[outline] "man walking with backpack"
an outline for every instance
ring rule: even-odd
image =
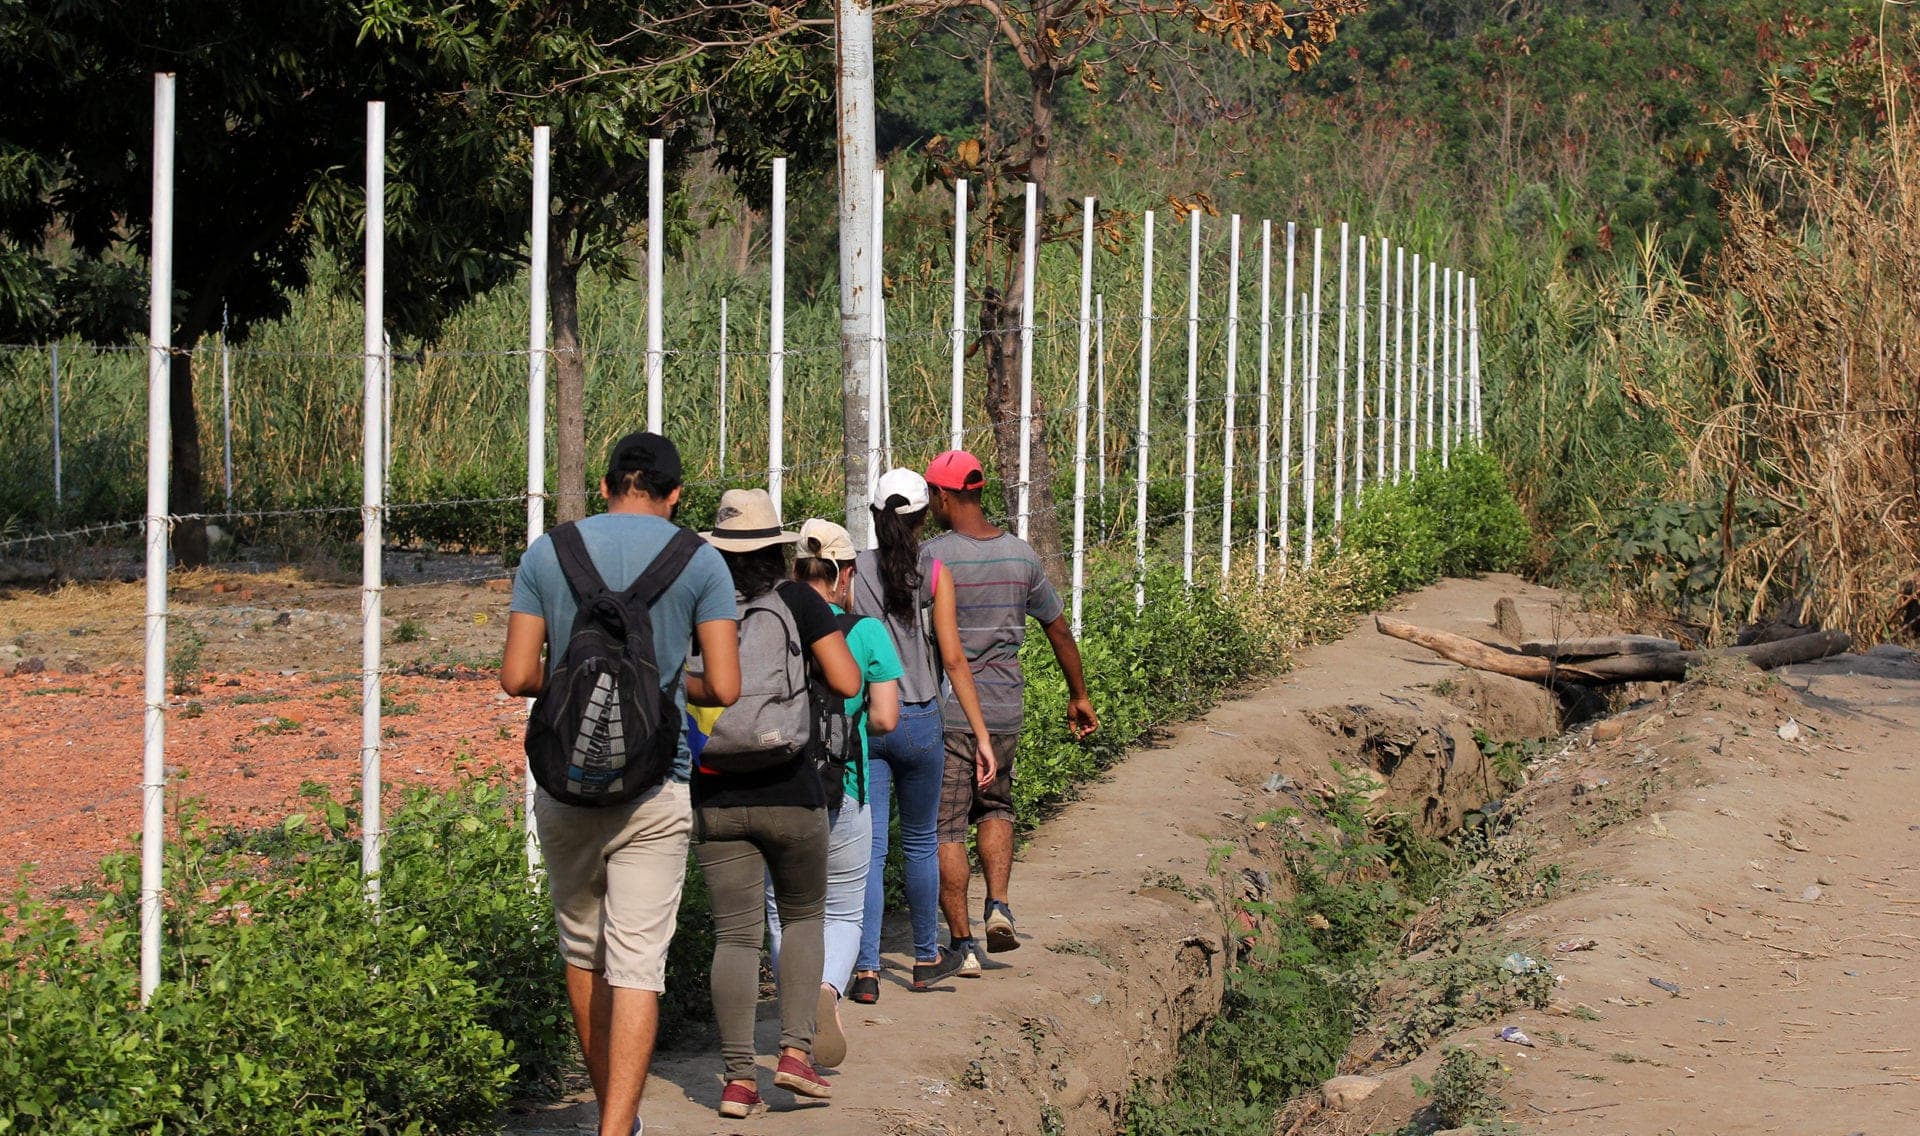
[[[511,696],[537,696],[526,745],[537,786],[534,815],[558,924],[569,1002],[600,1110],[600,1136],[632,1136],[643,1131],[638,1112],[655,1042],[667,950],[676,928],[691,826],[688,782],[691,760],[681,726],[686,700],[725,707],[740,690],[733,582],[719,554],[671,520],[681,493],[682,463],[673,442],[657,434],[634,432],[614,445],[601,487],[608,513],[558,527],[529,546],[516,575],[500,685]],[[683,663],[696,636],[706,664],[702,679],[682,678]]]
[[[970,875],[965,838],[973,826],[987,891],[983,917],[989,952],[1009,951],[1020,947],[1008,898],[1013,851],[1014,811],[1011,785],[1023,718],[1024,685],[1019,658],[1028,617],[1041,623],[1068,685],[1067,726],[1077,739],[1095,732],[1099,722],[1088,697],[1079,652],[1058,593],[1029,543],[989,523],[983,509],[984,470],[974,455],[958,450],[939,454],[926,470],[931,512],[948,531],[923,545],[922,559],[942,561],[953,579],[960,635],[991,741],[992,755],[981,755],[966,719],[950,691],[944,701],[945,763],[937,831],[941,903],[965,974],[979,974],[977,946],[969,923]]]

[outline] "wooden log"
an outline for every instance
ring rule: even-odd
[[[1519,649],[1522,654],[1560,660],[1594,659],[1615,655],[1640,655],[1683,651],[1682,645],[1676,641],[1655,636],[1628,635],[1622,636],[1552,640],[1530,640],[1521,643]]]
[[[1763,670],[1813,660],[1844,652],[1851,644],[1845,632],[1825,631],[1771,643],[1709,651],[1665,651],[1649,654],[1619,654],[1567,664],[1545,656],[1520,653],[1449,632],[1426,628],[1385,616],[1376,616],[1376,626],[1383,634],[1422,646],[1449,660],[1471,668],[1547,684],[1564,681],[1605,684],[1639,681],[1684,681],[1688,668],[1719,657],[1743,658]]]
[[[1667,652],[1649,655],[1623,655],[1584,661],[1578,665],[1582,670],[1597,675],[1603,682],[1659,681],[1680,681],[1685,679],[1688,669],[1716,658],[1741,658],[1763,670],[1816,660],[1845,652],[1851,645],[1850,637],[1844,631],[1828,630],[1765,643],[1716,650]]]
[[[1550,683],[1558,677],[1575,678],[1577,668],[1560,665],[1548,658],[1521,654],[1510,648],[1499,647],[1453,633],[1422,627],[1386,616],[1376,616],[1376,626],[1382,633],[1426,648],[1452,661],[1468,667],[1541,683]]]

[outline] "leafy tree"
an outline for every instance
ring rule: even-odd
[[[552,129],[549,284],[556,384],[556,518],[572,521],[585,513],[584,393],[587,372],[579,332],[578,280],[588,267],[616,276],[632,274],[635,242],[645,224],[648,139],[664,139],[672,178],[704,152],[744,183],[750,197],[765,203],[771,158],[782,153],[820,153],[831,130],[831,61],[818,30],[830,20],[808,14],[808,5],[766,10],[689,2],[640,8],[580,2],[533,5],[505,0],[446,6],[426,0],[371,0],[363,9],[361,34],[410,68],[405,80],[416,89],[441,92],[403,132],[417,180],[412,207],[421,256],[470,258],[481,264],[524,263],[531,128],[545,124]]]
[[[917,6],[909,1],[905,8],[928,20],[978,28],[987,41],[983,82],[990,88],[999,48],[1012,56],[1025,87],[1023,106],[996,108],[990,96],[982,100],[988,115],[979,138],[956,142],[937,137],[927,149],[939,174],[984,185],[984,240],[1001,248],[999,278],[980,291],[980,321],[986,373],[985,395],[1010,514],[1017,505],[1020,438],[1019,373],[1025,181],[1037,185],[1044,239],[1054,232],[1072,231],[1064,216],[1047,216],[1055,188],[1055,120],[1072,83],[1097,96],[1107,76],[1137,78],[1156,93],[1164,89],[1155,68],[1180,63],[1196,45],[1219,45],[1246,58],[1279,53],[1293,72],[1313,67],[1337,32],[1340,19],[1364,9],[1366,0],[1306,0],[1206,6],[1139,0],[1105,3],[1084,0],[933,0]],[[1031,514],[1044,520],[1030,529],[1030,538],[1055,577],[1064,572],[1059,525],[1053,521],[1052,467],[1043,438],[1045,414],[1035,405],[1028,481]]]
[[[102,342],[125,338],[139,328],[142,267],[147,242],[152,72],[172,71],[178,81],[173,342],[185,348],[220,326],[223,306],[231,313],[233,337],[243,339],[250,325],[285,314],[291,295],[307,282],[312,229],[304,220],[309,190],[327,171],[359,164],[365,99],[383,80],[381,69],[357,50],[350,10],[334,0],[293,0],[262,6],[235,0],[188,0],[148,6],[81,0],[53,5],[0,0],[0,175],[0,337],[11,340],[77,333]],[[171,359],[172,426],[171,503],[177,513],[204,509],[201,446],[193,398],[191,358],[182,352]],[[183,564],[205,563],[204,525],[184,522],[174,532],[174,548]]]

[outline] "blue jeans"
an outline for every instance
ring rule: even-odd
[[[937,960],[939,870],[936,854],[936,826],[944,764],[944,730],[939,702],[903,704],[895,730],[870,739],[868,796],[872,814],[872,850],[865,897],[865,912],[856,971],[878,971],[880,964],[879,945],[885,898],[884,869],[888,853],[890,808],[894,792],[899,796],[901,839],[905,861],[905,882],[917,962]]]
[[[826,859],[827,879],[823,934],[824,952],[822,982],[844,994],[860,946],[865,888],[870,863],[869,840],[869,809],[848,796],[840,809],[830,813]],[[766,905],[772,957],[778,974],[782,937],[775,882],[769,873],[766,886]]]

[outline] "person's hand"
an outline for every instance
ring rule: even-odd
[[[985,735],[976,735],[976,780],[979,786],[983,788],[990,786],[998,775],[998,762],[989,737]]]
[[[1079,698],[1069,701],[1066,718],[1069,730],[1077,740],[1083,740],[1095,732],[1099,725],[1097,716],[1089,699]]]

